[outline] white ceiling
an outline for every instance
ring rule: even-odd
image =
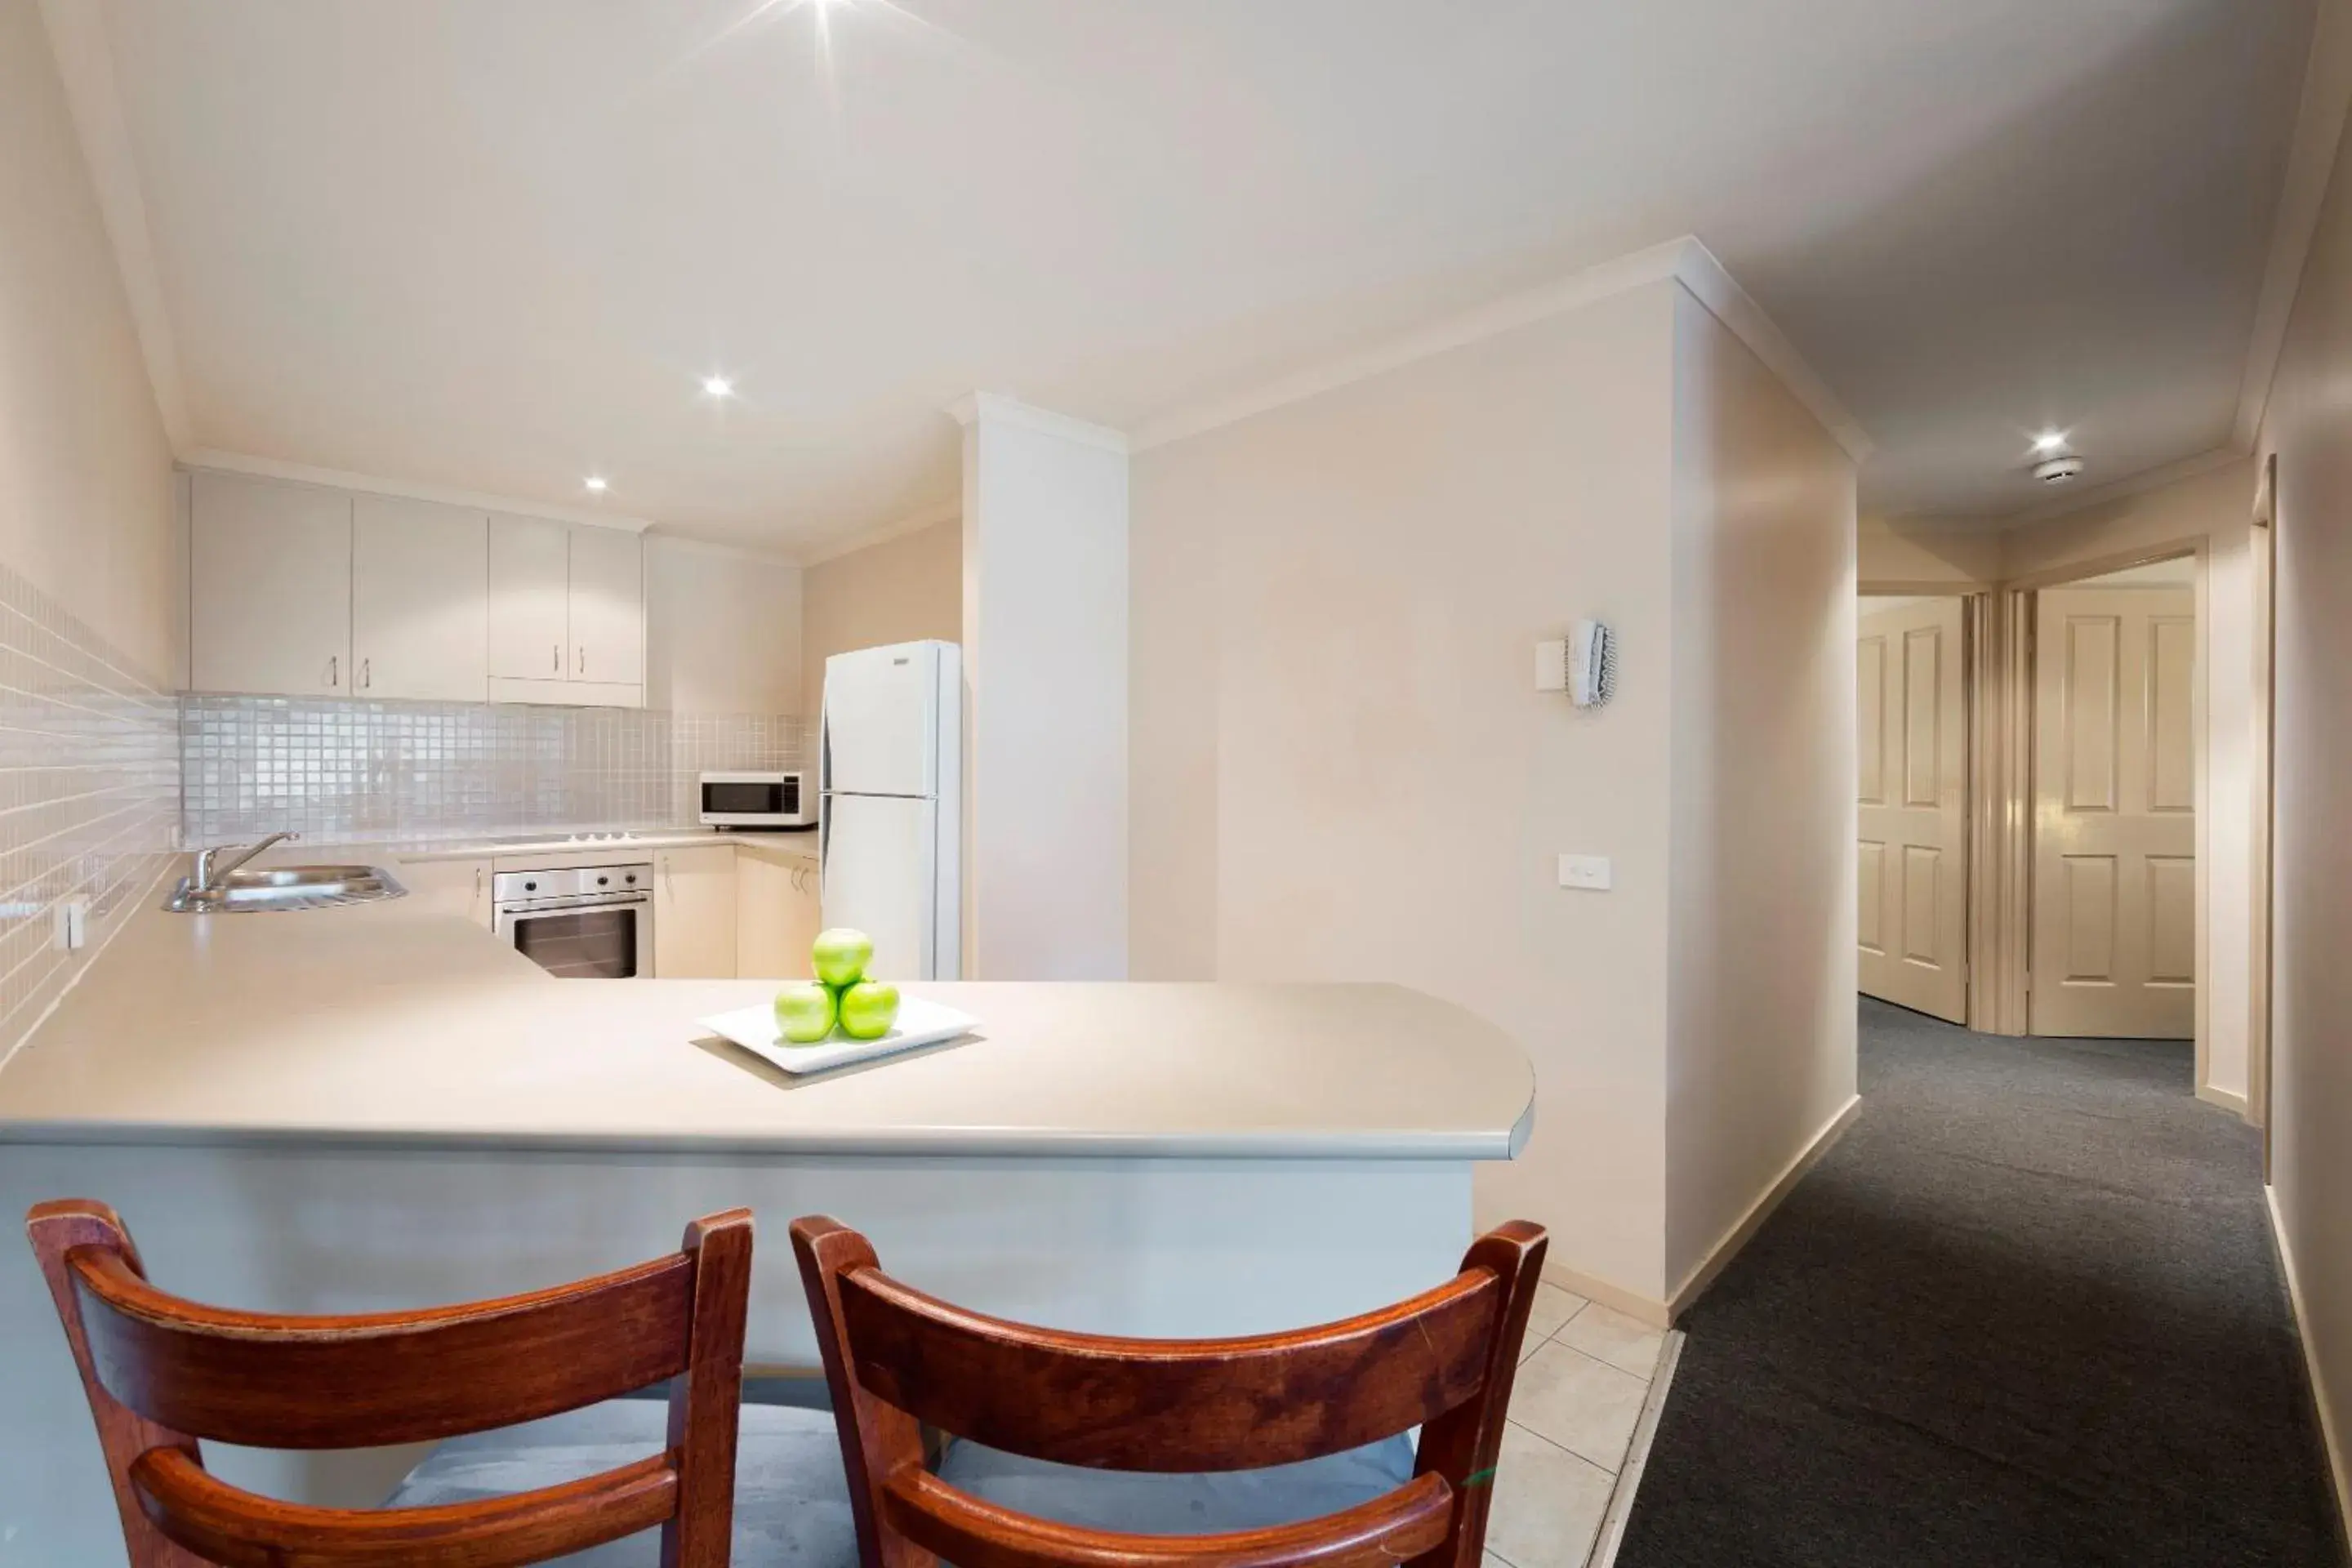
[[[610,475],[609,506],[695,535],[793,549],[953,505],[960,479],[949,401],[985,387],[1121,428],[1232,395],[1496,297],[1688,232],[1712,247],[1875,439],[1866,509],[1981,518],[2048,500],[2024,473],[2028,433],[2047,422],[2072,429],[2098,484],[2229,440],[2311,22],[2311,0],[105,0],[117,87],[194,447],[575,505],[585,472]],[[734,374],[742,396],[714,406],[697,389],[708,371]]]

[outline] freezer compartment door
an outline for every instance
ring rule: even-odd
[[[877,795],[932,795],[938,794],[940,685],[940,644],[910,643],[836,655],[827,659],[822,710],[822,788],[830,793]]]
[[[960,956],[952,902],[942,905],[940,871],[943,850],[936,803],[923,799],[833,795],[825,800],[821,867],[821,917],[825,927],[851,927],[866,932],[876,946],[869,971],[877,979],[891,981],[958,978]]]

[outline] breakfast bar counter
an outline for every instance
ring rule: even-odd
[[[870,1233],[901,1278],[985,1311],[1090,1331],[1199,1336],[1296,1327],[1398,1300],[1449,1276],[1472,1233],[1472,1167],[1517,1153],[1533,1118],[1530,1065],[1503,1032],[1454,1005],[1390,984],[971,984],[905,986],[979,1018],[969,1037],[815,1076],[793,1077],[698,1026],[697,1019],[767,1001],[775,981],[557,981],[463,918],[402,901],[294,912],[185,916],[142,909],[0,1074],[0,1206],[92,1196],[122,1212],[160,1285],[205,1300],[284,1312],[355,1311],[484,1298],[579,1278],[667,1252],[693,1215],[744,1205],[760,1226],[748,1353],[766,1369],[814,1366],[814,1339],[782,1228],[796,1215],[827,1212]],[[28,1249],[0,1256],[0,1534],[29,1562],[120,1563],[121,1536],[78,1380]],[[301,1455],[223,1449],[213,1461],[231,1479],[278,1496],[349,1505],[373,1504],[414,1454]]]

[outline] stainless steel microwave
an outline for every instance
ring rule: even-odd
[[[704,826],[725,828],[787,829],[814,827],[817,822],[817,802],[807,774],[802,772],[703,772],[699,776],[699,820]]]

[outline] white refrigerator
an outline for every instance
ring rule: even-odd
[[[924,640],[835,655],[826,660],[819,735],[820,901],[824,925],[863,930],[876,944],[869,973],[883,980],[953,980],[961,977],[961,788],[962,705],[961,647],[951,643]]]

